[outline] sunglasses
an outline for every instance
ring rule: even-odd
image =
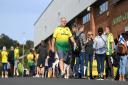
[[[64,20],[63,20],[60,22],[68,22]]]

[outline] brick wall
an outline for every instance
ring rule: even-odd
[[[121,33],[125,31],[125,26],[128,25],[128,18],[127,20],[123,20],[119,23],[114,25],[112,23],[113,19],[117,17],[126,12],[128,12],[128,0],[121,1],[121,2],[115,5],[112,4],[112,0],[108,0],[109,2],[109,7],[108,11],[107,11],[102,14],[97,16],[97,11],[98,7],[95,6],[95,4],[91,6],[93,10],[90,11],[90,13],[93,13],[94,17],[94,19],[95,25],[93,29],[95,29],[95,32],[93,33],[97,34],[97,28],[101,26],[104,28],[108,25],[111,27],[111,31],[116,39],[117,37],[120,33]],[[86,34],[88,30],[92,30],[91,25],[93,25],[89,23],[91,23],[92,20],[90,20],[90,22],[86,23],[85,26],[85,32]]]

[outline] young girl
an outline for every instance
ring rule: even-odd
[[[3,46],[3,49],[1,53],[2,59],[2,78],[8,78],[8,67],[7,69],[8,61],[8,51],[7,53],[6,48],[7,47]]]
[[[30,52],[27,56],[28,63],[30,76],[34,76],[35,74],[35,58],[33,52],[32,48],[31,50],[30,48]]]

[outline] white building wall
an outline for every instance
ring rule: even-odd
[[[46,10],[39,18],[34,25],[34,45],[37,46],[39,44],[41,40],[44,40],[52,34],[56,26],[57,27],[59,25],[59,21],[60,17],[66,17],[67,19],[67,21],[69,21],[79,14],[80,13],[89,6],[97,0],[53,0],[52,2]]]

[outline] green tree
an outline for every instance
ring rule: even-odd
[[[27,40],[26,43],[26,48],[29,49],[34,47],[34,42],[30,40]]]
[[[18,42],[18,41],[12,39],[6,35],[5,34],[1,34],[0,37],[0,48],[1,50],[3,46],[5,46],[9,49],[11,46],[15,46]]]

